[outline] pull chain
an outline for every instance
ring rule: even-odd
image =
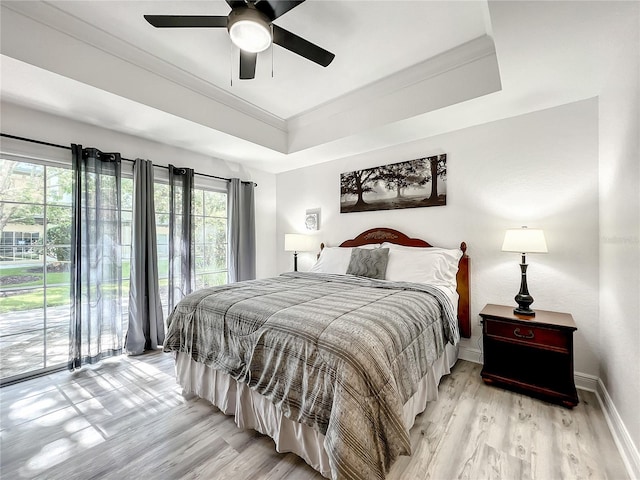
[[[230,70],[229,68],[230,74],[230,86],[233,87],[233,43],[231,42],[229,42],[230,48],[230,64],[229,62]]]

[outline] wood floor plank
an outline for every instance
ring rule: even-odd
[[[549,408],[549,404],[542,402],[533,405],[536,422],[533,429],[530,433],[531,437],[531,476],[535,479],[542,479],[555,478],[559,475],[560,469],[560,456],[556,454],[559,450],[556,441],[557,430],[554,424],[555,418],[555,409]],[[517,401],[518,395],[511,395],[513,401]],[[582,407],[580,403],[575,411]]]
[[[273,468],[260,478],[263,480],[300,480],[299,475],[300,475],[301,467],[310,472],[305,478],[321,480],[321,479],[325,478],[308,468],[301,458],[291,453],[282,456],[281,458]]]
[[[240,430],[232,419],[204,400],[182,396],[180,387],[176,385],[172,355],[156,352],[138,357],[122,357],[74,373],[62,372],[0,389],[0,475],[4,478],[83,479],[111,479],[134,478],[232,480],[321,480],[321,476],[295,455],[277,453],[273,440],[256,432]],[[537,480],[586,478],[612,480],[623,480],[629,478],[594,393],[579,391],[580,404],[572,410],[484,384],[479,376],[481,365],[459,360],[450,375],[443,378],[437,399],[417,418],[410,433],[412,456],[399,458],[388,473],[388,480],[451,479]]]

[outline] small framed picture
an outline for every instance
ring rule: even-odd
[[[312,231],[318,230],[318,214],[316,213],[307,213],[305,217],[305,225],[307,230],[314,230]]]

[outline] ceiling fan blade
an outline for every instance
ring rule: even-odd
[[[255,78],[255,74],[257,57],[257,53],[253,53],[240,50],[240,72],[239,79],[251,79]]]
[[[232,9],[236,7],[243,6],[243,7],[246,6],[246,2],[243,0],[226,0],[226,2]]]
[[[290,51],[297,54],[326,68],[335,58],[335,54],[330,52],[276,25],[273,25],[273,42]]]
[[[227,27],[227,16],[196,16],[174,15],[144,15],[144,18],[153,26],[157,28],[196,28]]]
[[[256,9],[267,15],[272,21],[304,2],[306,0],[258,0],[255,4]]]

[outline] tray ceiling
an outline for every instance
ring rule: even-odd
[[[596,95],[601,73],[593,75],[613,48],[604,39],[619,32],[601,21],[606,18],[624,23],[624,12],[600,2],[585,2],[587,9],[556,2],[416,1],[338,1],[308,0],[273,22],[337,54],[333,63],[325,69],[275,45],[259,56],[255,80],[238,80],[238,54],[224,29],[155,29],[142,19],[144,14],[226,15],[231,8],[223,1],[98,1],[2,2],[2,99],[36,108],[275,172],[371,150],[491,120]],[[592,76],[578,84],[578,73]]]

